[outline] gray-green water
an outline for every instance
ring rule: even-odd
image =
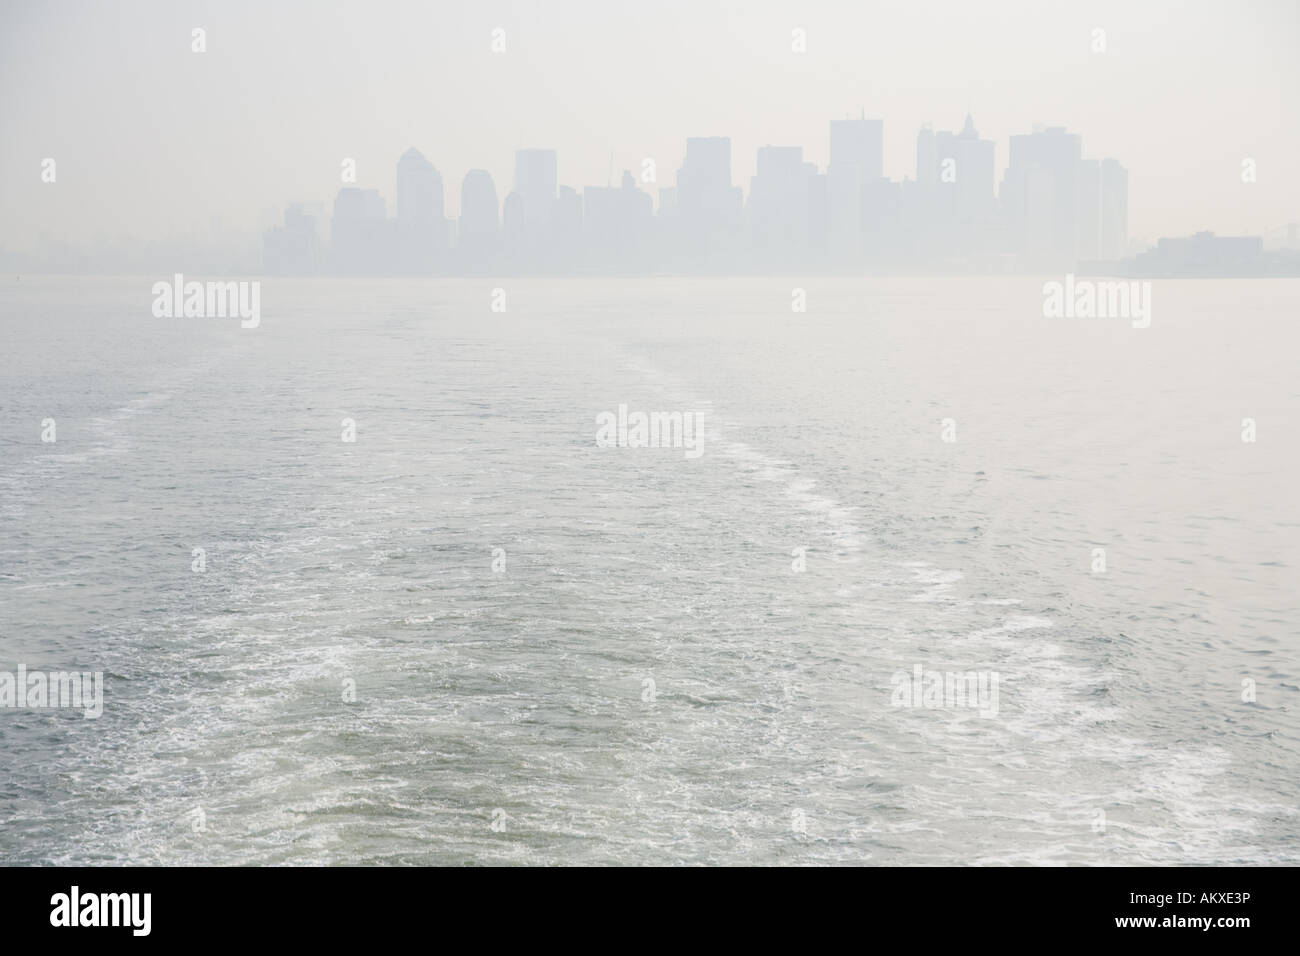
[[[1298,281],[1156,282],[1152,324],[1042,318],[1042,279],[262,281],[262,326],[245,331],[235,319],[154,319],[149,279],[8,278],[0,294],[0,668],[103,670],[104,714],[0,709],[0,861],[11,863],[1208,863],[1300,861],[1300,702]],[[922,667],[1000,675],[999,713],[891,706],[891,675]],[[705,414],[705,451],[596,447],[596,415],[628,407]],[[808,313],[791,313],[791,287],[808,289]],[[494,286],[506,288],[507,312],[489,311]],[[43,419],[57,420],[57,443],[41,443]],[[1258,441],[1240,440],[1245,417],[1256,419]],[[356,421],[356,443],[341,441],[342,418]]]

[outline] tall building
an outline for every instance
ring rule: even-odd
[[[989,253],[996,219],[995,178],[995,142],[980,138],[969,113],[960,132],[934,131],[925,125],[918,133],[916,155],[916,183],[906,197],[909,234],[919,256],[924,259],[968,259]]]
[[[553,206],[551,217],[551,225],[546,254],[543,258],[554,264],[571,265],[576,254],[581,235],[583,220],[583,209],[581,197],[574,188],[562,185],[558,187],[558,194]]]
[[[935,134],[928,123],[923,125],[917,136],[916,159],[916,182],[923,185],[928,186],[939,181],[939,165]]]
[[[995,145],[993,141],[980,139],[971,117],[968,113],[960,133],[941,133],[936,135],[936,150],[939,161],[939,180],[944,181],[946,171],[951,173],[953,189],[953,215],[958,223],[968,224],[982,222],[992,217],[995,200]],[[952,164],[945,166],[944,159],[953,159]]]
[[[486,170],[476,169],[468,171],[462,181],[460,199],[460,212],[457,245],[457,260],[463,269],[473,272],[483,271],[493,263],[501,246],[501,230],[497,192],[491,175]]]
[[[1080,160],[1078,175],[1078,256],[1080,260],[1119,260],[1127,253],[1127,172],[1116,160]]]
[[[495,237],[500,230],[499,205],[495,185],[490,173],[481,169],[468,171],[462,181],[460,205],[459,235],[462,242],[471,237]]]
[[[518,192],[512,190],[505,198],[502,208],[502,223],[503,233],[508,240],[516,241],[521,237],[524,230],[524,202]]]
[[[877,270],[883,268],[882,264],[897,261],[900,254],[900,241],[903,224],[903,185],[881,177],[862,186],[861,212],[863,227],[863,241],[870,268]]]
[[[630,171],[624,170],[619,187],[584,187],[582,199],[582,220],[587,262],[595,267],[625,271],[646,271],[649,267],[646,257],[646,248],[652,217],[653,197],[639,189]]]
[[[941,214],[960,222],[982,221],[992,216],[995,199],[995,142],[979,138],[971,116],[967,114],[962,130],[958,132],[935,132],[924,126],[918,134],[917,149],[916,181],[941,197],[938,203]]]
[[[376,190],[366,190],[349,186],[340,189],[335,199],[331,224],[331,242],[335,271],[345,274],[360,274],[371,275],[395,272],[392,236],[385,201]]]
[[[283,225],[272,228],[264,234],[263,259],[263,272],[270,275],[310,275],[318,273],[323,265],[321,243],[318,235],[316,215],[303,203],[291,203],[286,210]]]
[[[531,229],[543,229],[550,221],[558,194],[557,177],[557,155],[555,150],[545,149],[521,149],[516,152],[514,191],[522,200],[525,225]]]
[[[845,165],[861,167],[864,181],[872,181],[883,177],[883,121],[878,119],[867,119],[864,114],[857,119],[831,120],[830,125],[830,166]]]
[[[1033,267],[1072,268],[1078,258],[1078,183],[1081,154],[1081,138],[1076,134],[1068,134],[1062,126],[1023,135],[1013,135],[1010,139],[1010,156],[1002,187],[1002,203],[1012,251]]]
[[[802,161],[802,147],[764,146],[757,151],[757,174],[752,178],[749,199],[749,217],[755,254],[777,264],[808,244],[811,186],[816,170],[813,164]]]
[[[687,138],[686,155],[676,175],[676,187],[668,205],[661,207],[668,216],[669,229],[663,235],[666,244],[662,248],[666,263],[688,271],[728,270],[738,265],[738,243],[743,204],[741,189],[731,183],[731,139],[724,137]]]
[[[1101,181],[1101,165],[1099,160],[1080,160],[1078,178],[1078,256],[1080,260],[1097,260],[1102,258],[1101,249],[1102,186]]]
[[[417,150],[411,147],[398,160],[396,175],[396,256],[395,270],[404,274],[426,274],[434,270],[448,245],[448,224],[444,215],[443,178],[433,165]]]
[[[1117,261],[1126,255],[1128,246],[1128,177],[1126,169],[1113,159],[1104,159],[1101,164],[1100,175],[1101,191],[1100,258]]]
[[[399,222],[441,226],[444,219],[444,198],[442,177],[433,165],[417,149],[411,148],[406,151],[399,160],[397,167],[396,215]]]
[[[733,224],[737,219],[741,209],[740,189],[731,185],[731,145],[728,137],[707,137],[703,138],[688,138],[686,157],[677,172],[677,206],[681,215],[688,220],[704,225]]]
[[[832,262],[843,264],[855,260],[861,249],[863,226],[862,214],[864,190],[883,178],[883,120],[865,118],[865,113],[858,119],[830,120],[829,129],[830,159],[823,183],[817,187],[824,195],[827,254]]]

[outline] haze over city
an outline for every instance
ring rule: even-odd
[[[457,866],[894,867],[869,889],[885,936],[931,918],[1030,937],[1286,927],[1286,893],[1259,884],[1267,868],[1300,864],[1300,495],[1296,356],[1300,349],[1300,5],[1294,0],[981,0],[898,2],[295,0],[0,2],[0,866],[41,867],[14,877],[12,929],[105,929],[149,935],[155,886],[160,939],[223,922],[264,941],[309,939],[324,893],[385,914],[428,906],[428,868]],[[258,869],[312,868],[262,891]]]
[[[313,4],[137,4],[117,9],[86,3],[51,6],[20,1],[0,11],[0,249],[37,253],[54,242],[92,249],[122,241],[208,240],[259,257],[261,232],[281,220],[287,201],[330,204],[339,188],[341,160],[355,159],[357,186],[377,190],[393,205],[396,158],[414,146],[441,172],[448,217],[460,216],[460,183],[470,169],[487,170],[504,201],[519,148],[555,149],[558,183],[576,188],[618,185],[621,172],[655,160],[658,187],[671,187],[689,137],[730,137],[732,181],[748,192],[761,146],[801,146],[803,160],[823,170],[830,159],[827,121],[863,115],[883,121],[883,175],[896,181],[915,175],[917,129],[959,130],[970,112],[982,138],[995,143],[995,174],[1000,184],[1009,159],[1008,137],[1059,126],[1081,136],[1084,157],[1116,157],[1128,171],[1128,236],[1147,240],[1208,230],[1224,235],[1272,235],[1299,216],[1300,186],[1286,159],[1300,152],[1295,93],[1300,87],[1300,14],[1291,2],[1253,3],[1249,17],[1224,4],[1001,4],[992,12],[957,3],[840,10],[829,4],[668,3],[615,9],[598,3],[430,5],[413,3],[341,4],[333,16],[319,16]],[[45,158],[58,161],[57,187],[40,182]],[[205,52],[191,50],[194,28],[205,30]],[[1255,182],[1242,182],[1246,158],[1257,166]],[[795,30],[803,31],[805,53],[792,49]]]

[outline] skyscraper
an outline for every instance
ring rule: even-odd
[[[444,197],[442,176],[418,150],[411,148],[402,155],[397,165],[396,232],[397,244],[395,270],[404,274],[427,274],[435,269],[448,244],[448,224],[444,215]]]
[[[533,230],[542,229],[551,221],[557,196],[557,155],[555,150],[545,149],[521,149],[516,152],[514,191],[521,199],[526,227]]]
[[[1079,260],[1116,260],[1124,257],[1127,249],[1127,172],[1116,160],[1081,160],[1079,164],[1078,185],[1078,254]]]
[[[410,148],[400,158],[397,167],[396,215],[399,222],[426,225],[441,225],[444,218],[444,198],[442,177],[433,165],[416,149]]]
[[[501,247],[501,232],[497,192],[491,176],[486,170],[476,169],[468,172],[462,181],[457,249],[457,261],[468,271],[479,272],[489,268],[495,261]]]
[[[1078,182],[1082,139],[1076,134],[1068,134],[1062,126],[1010,137],[1010,160],[1003,182],[1002,197],[1012,249],[1027,263],[1055,269],[1073,267],[1078,257]]]
[[[652,216],[653,201],[649,194],[639,189],[630,171],[624,170],[620,187],[584,187],[582,200],[583,230],[585,241],[585,258],[590,266],[607,269],[616,268],[622,271],[641,271],[648,268],[645,253]]]
[[[833,262],[845,263],[855,259],[861,247],[864,191],[883,178],[883,120],[865,118],[864,113],[859,119],[830,120],[829,131],[830,160],[825,177],[824,186],[826,219],[825,224],[828,254]]]
[[[810,206],[810,185],[817,172],[813,164],[803,162],[801,146],[764,146],[757,151],[757,174],[752,178],[749,200],[749,216],[755,252],[760,258],[786,260],[798,249],[806,246],[808,238]]]
[[[867,119],[864,114],[857,119],[831,120],[830,125],[830,166],[851,165],[861,167],[863,179],[869,181],[881,178],[883,174],[883,121],[878,119]]]
[[[335,200],[331,225],[331,240],[335,271],[345,274],[383,274],[395,271],[390,226],[386,218],[386,203],[376,190],[365,190],[352,186],[340,188]]]
[[[971,116],[967,114],[961,132],[936,132],[924,127],[918,134],[916,180],[938,197],[936,204],[939,218],[967,224],[985,221],[992,216],[995,198],[995,142],[979,138]]]
[[[1078,255],[1080,260],[1096,260],[1101,258],[1101,215],[1102,211],[1101,166],[1098,160],[1082,159],[1079,164],[1078,187]]]
[[[995,145],[993,141],[980,139],[971,116],[967,114],[962,130],[955,134],[939,134],[937,145],[941,165],[939,178],[943,178],[942,159],[949,155],[954,161],[952,168],[954,176],[954,215],[958,223],[967,224],[982,222],[992,217],[995,199]]]
[[[1116,260],[1125,257],[1128,245],[1127,223],[1128,219],[1128,178],[1126,169],[1115,159],[1104,159],[1101,164],[1101,223],[1100,256],[1104,259]]]
[[[733,188],[731,182],[731,170],[730,139],[726,137],[706,137],[702,138],[688,138],[686,157],[677,172],[677,203],[682,217],[713,226],[723,222],[734,222],[740,212],[741,198],[739,189]]]
[[[670,244],[664,250],[670,261],[675,260],[680,267],[695,270],[732,267],[736,262],[736,245],[742,210],[741,188],[731,185],[731,139],[723,137],[688,138],[686,155],[676,177],[675,208]]]
[[[462,182],[460,206],[459,234],[462,244],[467,238],[496,237],[500,228],[498,196],[490,173],[480,168],[467,172]]]
[[[286,209],[283,225],[274,227],[264,234],[263,259],[263,269],[266,274],[277,275],[315,275],[322,266],[321,244],[317,232],[317,217],[304,203],[293,203]]]
[[[939,168],[935,134],[929,124],[924,124],[918,134],[916,152],[916,182],[927,186],[938,182]]]

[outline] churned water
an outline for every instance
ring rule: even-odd
[[[149,279],[7,278],[0,291],[0,669],[103,671],[103,712],[0,708],[0,863],[618,863],[1125,864],[1300,862],[1300,495],[1299,281],[1156,281],[1149,329],[1114,319],[1044,319],[1042,279],[262,280],[260,327],[229,319],[154,319]],[[627,409],[702,416],[702,452],[597,445],[597,416]],[[899,706],[897,676],[916,669],[994,675],[997,706]],[[791,312],[793,286],[807,290],[807,312]],[[491,311],[493,287],[505,289],[505,312]]]

